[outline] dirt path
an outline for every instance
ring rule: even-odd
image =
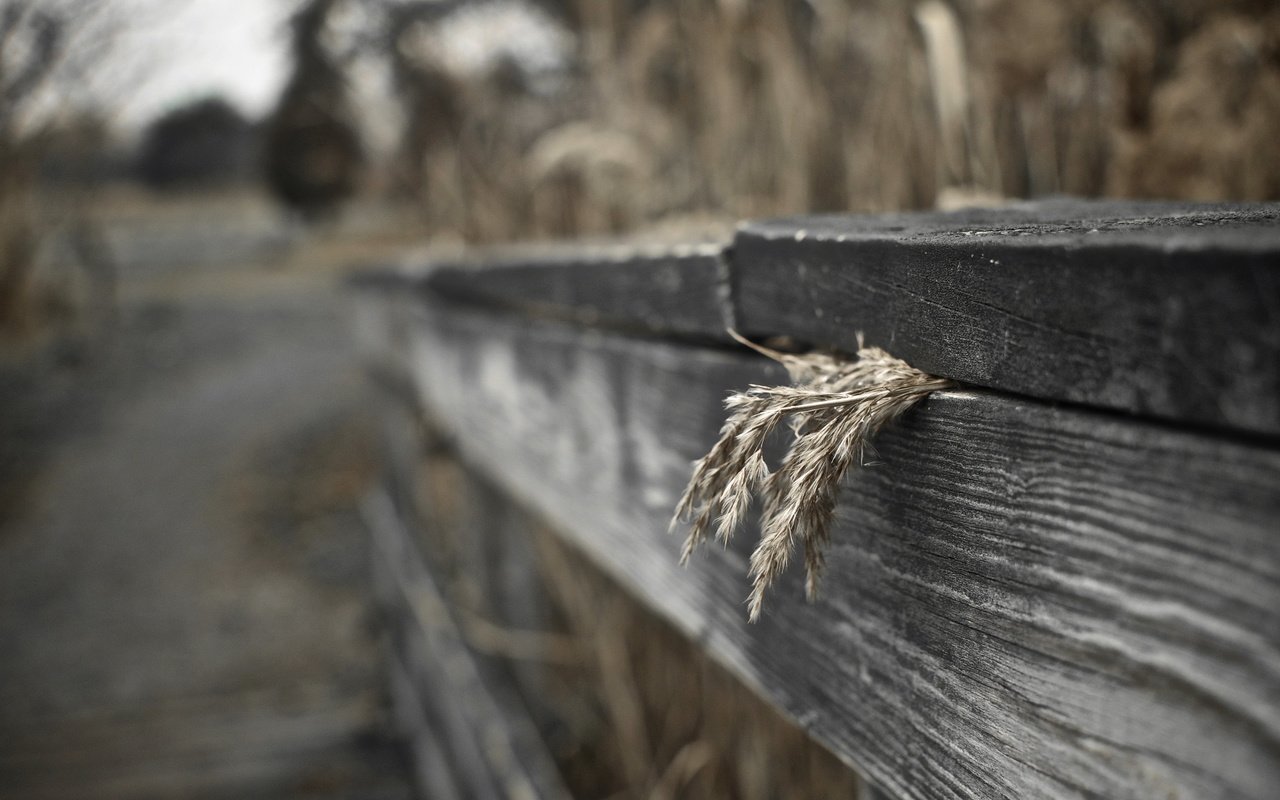
[[[122,268],[121,315],[115,328],[70,367],[51,357],[8,366],[0,379],[5,500],[0,517],[0,795],[4,797],[406,797],[402,766],[383,729],[356,503],[372,473],[370,395],[353,355],[336,279],[295,269],[285,272],[237,260],[189,271]]]

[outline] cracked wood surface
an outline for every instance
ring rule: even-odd
[[[1155,423],[984,392],[936,394],[878,438],[876,463],[847,477],[842,490],[822,600],[808,606],[794,568],[770,597],[762,623],[745,623],[746,561],[754,537],[741,534],[728,549],[706,548],[686,571],[677,565],[681,536],[665,534],[667,520],[694,460],[715,440],[727,390],[784,380],[777,367],[753,356],[652,341],[474,310],[430,306],[417,316],[409,352],[419,392],[468,460],[545,517],[646,604],[665,616],[825,745],[897,797],[1271,797],[1280,777],[1280,540],[1276,530],[1280,453],[1272,448]]]
[[[739,230],[732,249],[733,319],[749,335],[784,335],[850,352],[857,349],[857,334],[927,372],[982,387],[1177,421],[1280,435],[1280,204],[1241,206],[1053,200],[980,211],[869,216],[826,216],[746,223]]]

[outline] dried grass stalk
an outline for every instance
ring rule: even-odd
[[[784,365],[794,384],[790,386],[756,386],[730,396],[724,404],[730,413],[712,450],[694,464],[694,473],[678,505],[671,527],[683,521],[691,522],[681,559],[684,564],[715,527],[715,537],[726,545],[748,513],[753,497],[763,500],[762,537],[751,558],[752,590],[748,600],[750,620],[758,620],[766,591],[785,569],[797,542],[803,544],[806,570],[806,594],[811,601],[816,597],[840,479],[853,464],[862,464],[870,443],[880,429],[931,392],[954,387],[953,382],[923,373],[879,348],[862,346],[861,336],[855,361],[823,353],[793,355],[759,346],[730,331],[736,340]],[[795,437],[776,472],[770,470],[761,452],[767,438],[785,418]]]

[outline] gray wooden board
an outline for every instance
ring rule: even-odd
[[[392,598],[382,606],[391,615],[393,648],[423,705],[425,717],[435,717],[434,729],[445,734],[455,781],[465,787],[468,796],[560,799],[570,796],[525,709],[496,686],[487,684],[431,575],[388,494],[378,490],[361,506],[374,544],[374,561],[382,582],[391,585]]]
[[[412,761],[419,794],[432,800],[460,800],[465,796],[454,782],[447,753],[441,743],[441,735],[432,728],[430,717],[424,712],[425,703],[407,667],[401,664],[399,653],[392,652],[386,660],[391,702],[398,725],[407,737],[407,748]]]
[[[529,311],[541,315],[626,330],[726,341],[727,284],[721,246],[712,243],[644,248],[629,245],[544,248],[473,264],[435,265],[426,281],[433,292],[468,302]]]
[[[365,288],[352,293],[348,306],[350,321],[359,355],[372,377],[386,389],[396,394],[408,379],[408,371],[404,358],[407,325],[412,316],[416,292],[422,283],[406,279],[380,290]]]
[[[1154,416],[1276,435],[1280,432],[1280,204],[1242,206],[1063,201],[1055,200],[985,211],[867,216],[827,216],[747,223],[739,229],[733,248],[732,289],[735,322],[747,334],[789,336],[848,351],[855,350],[857,333],[923,370],[978,386]]]
[[[740,535],[729,549],[707,548],[686,571],[677,565],[680,537],[665,534],[667,518],[696,458],[710,446],[722,421],[721,399],[729,389],[782,380],[779,370],[758,358],[459,310],[425,308],[417,322],[411,362],[425,403],[451,432],[464,457],[550,521],[646,604],[667,617],[760,694],[889,793],[903,798],[1162,797],[1273,797],[1280,778],[1280,451],[1112,415],[983,393],[936,394],[878,439],[878,462],[845,480],[822,600],[806,605],[795,573],[772,593],[760,624],[745,623],[746,559],[754,536]]]
[[[501,780],[481,740],[481,724],[491,723],[487,699],[476,674],[446,627],[448,618],[442,603],[433,603],[431,625],[420,626],[413,605],[437,599],[428,593],[424,599],[408,597],[404,586],[415,565],[410,547],[386,496],[375,494],[367,500],[363,509],[374,546],[373,561],[388,596],[381,607],[390,637],[392,656],[414,688],[412,697],[402,693],[398,701],[418,701],[417,711],[425,725],[424,735],[435,735],[439,758],[416,765],[420,773],[447,763],[448,774],[444,781],[458,788],[463,796],[498,796]],[[512,742],[500,734],[494,745],[503,752],[510,752]],[[410,711],[401,708],[400,714],[407,717]],[[417,755],[431,756],[430,750]]]

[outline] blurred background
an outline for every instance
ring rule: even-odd
[[[410,786],[379,693],[357,505],[377,469],[370,395],[351,347],[340,286],[347,271],[424,245],[443,253],[497,242],[610,235],[702,235],[730,230],[737,219],[767,215],[962,207],[1051,194],[1209,200],[1280,200],[1280,3],[1268,0],[79,0],[0,0],[0,797],[287,796],[406,797]]]
[[[274,2],[191,0],[5,0],[0,5],[0,161],[1,321],[9,332],[27,316],[64,313],[39,265],[53,260],[107,260],[111,248],[90,246],[104,215],[150,204],[170,209],[200,193],[251,206],[286,246],[341,222],[368,232],[380,224],[406,239],[445,245],[617,233],[657,224],[724,224],[743,217],[819,211],[868,211],[959,206],[1054,194],[1213,200],[1259,200],[1280,197],[1280,163],[1273,151],[1280,120],[1280,7],[1269,0],[785,0],[541,0],[281,0]],[[72,232],[51,247],[55,228]]]

